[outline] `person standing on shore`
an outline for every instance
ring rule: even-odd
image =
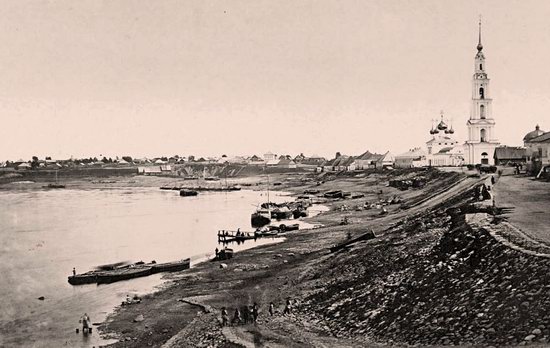
[[[274,305],[272,301],[269,306],[269,310],[270,316],[273,316],[274,314]]]
[[[289,299],[287,299],[285,308],[283,314],[291,314],[292,301],[289,297]]]
[[[228,326],[229,319],[228,317],[228,313],[225,306],[224,308],[223,306],[221,314],[222,316],[222,327],[224,326]]]
[[[232,320],[232,323],[235,323],[240,324],[241,322],[241,314],[238,308],[236,308],[234,314],[234,316]]]
[[[254,303],[253,308],[252,306],[253,321],[256,322],[259,314],[259,309],[257,303]]]
[[[254,318],[254,310],[252,306],[248,306],[248,318],[247,322],[250,323],[254,323],[255,319]]]

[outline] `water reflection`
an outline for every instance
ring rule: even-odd
[[[60,346],[85,347],[101,343],[96,330],[84,339],[75,333],[79,318],[86,311],[94,322],[99,322],[130,293],[143,295],[161,283],[161,275],[157,275],[105,285],[70,286],[66,279],[75,266],[77,273],[85,272],[99,265],[129,260],[166,262],[191,257],[192,261],[204,259],[204,255],[212,255],[218,244],[216,234],[219,229],[235,229],[250,225],[250,214],[265,198],[260,192],[242,191],[226,193],[205,193],[195,197],[180,197],[177,191],[162,191],[155,187],[95,189],[71,189],[69,184],[65,190],[33,190],[3,191],[0,197],[0,328],[0,346],[21,346],[44,347]],[[272,241],[267,239],[236,245],[235,251]],[[271,195],[271,200],[281,202],[288,197]],[[45,300],[38,300],[43,295]]]

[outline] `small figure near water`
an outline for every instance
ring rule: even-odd
[[[80,319],[79,322],[80,323],[82,324],[82,333],[85,334],[91,333],[92,331],[90,319],[86,312]],[[76,330],[77,334],[78,332],[78,327]]]
[[[236,308],[234,314],[234,316],[232,320],[232,324],[237,323],[235,324],[240,324],[242,321],[241,314],[238,308]]]
[[[250,323],[254,323],[255,319],[254,321],[254,310],[252,306],[248,306],[248,318],[247,322]]]
[[[222,307],[222,313],[221,311],[222,319],[222,326],[228,326],[229,322],[228,311],[227,313],[226,307]]]
[[[272,301],[269,306],[269,310],[270,316],[273,316],[274,314],[274,305]]]
[[[292,301],[289,297],[289,299],[287,299],[285,308],[283,312],[284,315],[289,314],[291,314],[292,310]]]
[[[75,275],[76,277],[76,270],[74,266],[72,272],[74,277]]]
[[[253,321],[256,322],[259,315],[259,309],[257,303],[254,303],[253,308],[252,306]]]

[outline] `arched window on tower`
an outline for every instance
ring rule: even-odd
[[[479,91],[480,99],[484,99],[484,88],[482,87],[480,87]]]
[[[481,70],[483,70],[482,65],[481,63],[479,66],[480,71]]]
[[[481,129],[480,132],[480,142],[485,142],[487,141],[486,136],[486,131],[485,129]]]
[[[480,117],[481,119],[485,119],[486,118],[485,113],[485,107],[484,105],[480,105]]]

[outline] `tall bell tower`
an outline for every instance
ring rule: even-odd
[[[470,117],[467,123],[468,133],[468,139],[465,144],[465,155],[467,164],[494,164],[494,153],[495,149],[499,144],[495,136],[494,130],[495,122],[492,116],[492,99],[490,98],[489,79],[486,72],[486,64],[481,41],[481,19],[479,25],[479,39],[477,47],[477,53],[475,57],[475,64],[472,82],[472,100],[470,113]]]

